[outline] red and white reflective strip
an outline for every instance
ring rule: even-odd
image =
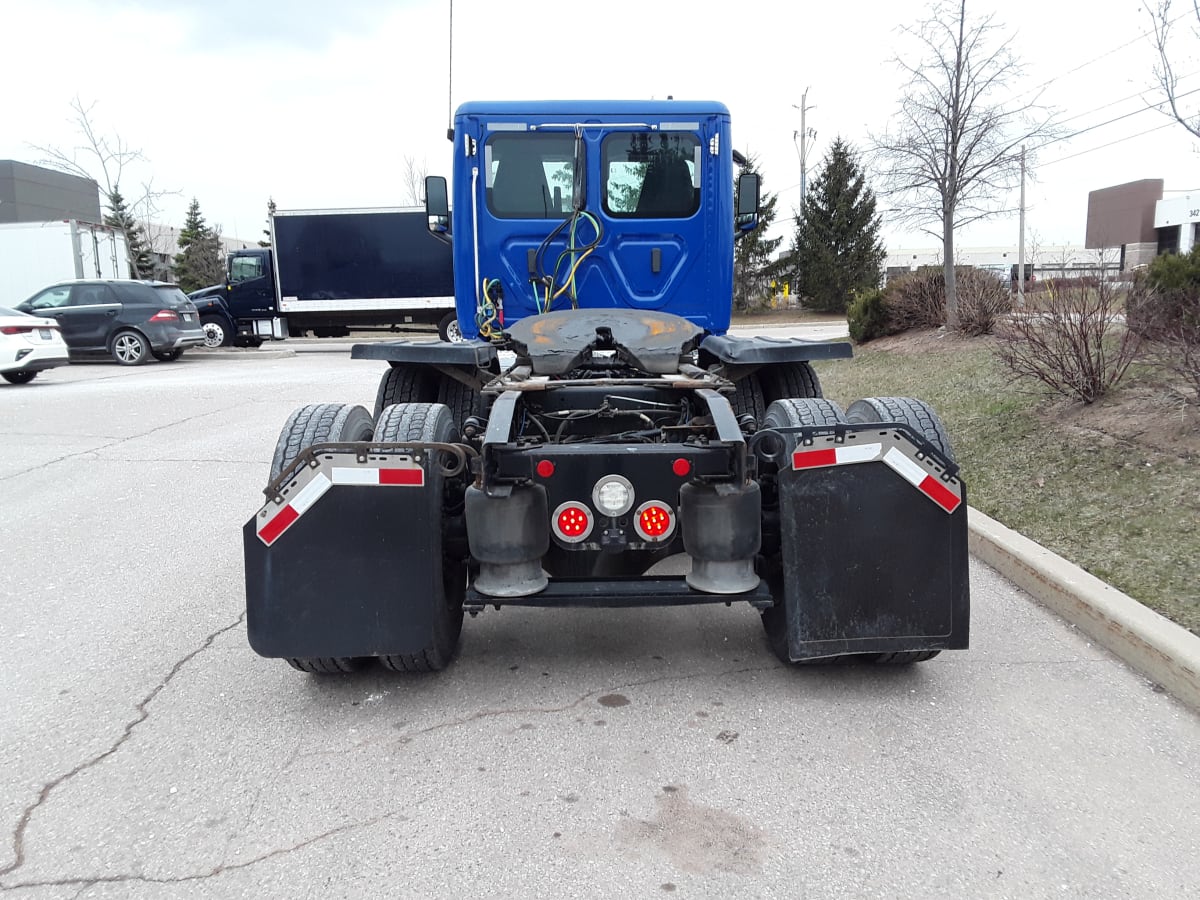
[[[878,460],[882,452],[882,443],[857,445],[839,445],[835,447],[820,449],[797,450],[793,454],[793,469],[799,469],[821,467],[873,461]]]
[[[418,465],[412,464],[407,466],[383,468],[330,466],[328,475],[323,467],[283,505],[278,507],[269,503],[260,512],[260,517],[274,508],[275,513],[258,528],[257,536],[269,547],[283,534],[334,485],[424,487],[424,469]]]
[[[962,502],[961,498],[938,479],[924,470],[919,464],[909,458],[894,446],[884,454],[883,462],[920,490],[947,512],[952,513]]]
[[[339,485],[399,486],[411,486],[420,487],[424,486],[424,469],[415,465],[410,467],[394,468],[332,467],[332,483]]]
[[[954,512],[962,502],[961,493],[955,484],[944,483],[896,446],[891,447],[884,453],[882,443],[864,444],[840,444],[834,447],[797,449],[793,454],[793,469],[798,470],[858,463],[881,461],[895,471],[948,513]]]
[[[311,481],[290,498],[289,502],[279,508],[275,515],[257,530],[258,536],[267,546],[271,546],[295,521],[329,490],[333,482],[322,472],[318,472]]]

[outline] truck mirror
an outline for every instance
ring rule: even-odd
[[[447,185],[446,179],[441,176],[427,176],[425,180],[425,199],[426,213],[430,230],[436,233],[443,234],[448,230],[449,208]]]
[[[746,173],[739,176],[738,181],[736,208],[736,226],[738,231],[743,233],[751,231],[757,228],[760,202],[760,181],[758,173]]]

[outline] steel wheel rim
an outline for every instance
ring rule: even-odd
[[[448,324],[446,329],[447,333],[448,342],[463,342],[464,339],[461,330],[458,320],[456,318]]]
[[[137,360],[142,355],[141,340],[131,335],[121,335],[117,340],[114,349],[121,361],[126,362],[132,362]]]
[[[223,345],[224,341],[224,330],[219,324],[210,322],[203,325],[203,331],[205,338],[205,346],[210,349],[216,349]]]

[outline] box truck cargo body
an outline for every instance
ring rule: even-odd
[[[129,279],[130,271],[126,239],[121,229],[75,220],[53,222],[0,224],[0,306],[14,306],[41,289],[57,282],[72,279]]]

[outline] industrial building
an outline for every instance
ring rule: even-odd
[[[1123,272],[1148,263],[1157,255],[1164,253],[1187,253],[1195,246],[1200,225],[1200,192],[1183,193],[1165,199],[1163,179],[1146,179],[1092,191],[1089,195],[1085,244],[1088,248],[1120,251]]]
[[[98,185],[94,180],[12,160],[0,160],[0,224],[75,220],[97,224],[102,223]]]
[[[93,224],[103,224],[99,185],[95,180],[27,163],[11,160],[0,160],[0,224],[12,223],[53,222],[72,220]],[[144,225],[147,247],[154,259],[154,277],[160,280],[171,281],[174,257],[178,252],[179,229],[172,226],[150,223]],[[221,236],[222,252],[227,254],[256,244],[238,238]]]

